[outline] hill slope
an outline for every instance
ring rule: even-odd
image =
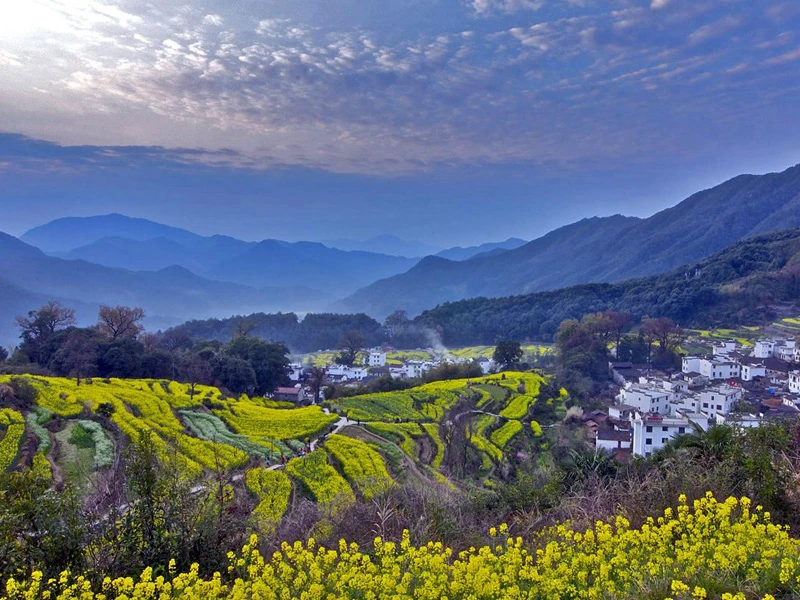
[[[517,249],[460,263],[423,262],[408,273],[372,284],[343,301],[338,307],[383,316],[400,307],[414,314],[437,303],[478,296],[500,296],[533,292],[592,282],[611,282],[658,273],[700,259],[749,236],[800,225],[800,164],[783,172],[763,175],[742,175],[713,188],[696,193],[676,206],[643,220],[614,217],[585,220],[556,230]]]
[[[477,256],[465,261],[452,261],[438,257],[427,257],[406,273],[379,281],[359,291],[335,306],[340,309],[384,316],[396,309],[403,309],[414,315],[424,308],[444,302],[485,295],[498,296],[549,288],[554,280],[562,281],[567,285],[585,282],[595,275],[597,254],[602,251],[609,239],[615,239],[639,220],[635,218],[616,215],[611,217],[586,219],[558,229],[517,249]],[[553,265],[561,265],[565,271],[559,272]]]
[[[528,242],[519,238],[510,238],[501,242],[491,242],[469,247],[453,247],[442,251],[436,254],[436,256],[447,259],[457,261],[467,260],[476,256],[492,252],[512,250],[524,245]]]
[[[343,251],[313,242],[286,242],[278,240],[265,240],[248,248],[242,253],[222,261],[202,272],[213,279],[255,286],[276,285],[283,287],[301,285],[325,290],[334,295],[346,295],[359,287],[381,278],[405,271],[416,263],[416,259],[357,251]]]
[[[478,298],[443,304],[425,312],[416,319],[417,324],[441,330],[445,345],[495,343],[499,338],[551,340],[562,320],[601,310],[629,311],[637,318],[647,315],[671,317],[683,325],[729,325],[773,318],[771,306],[778,302],[788,304],[795,312],[800,311],[800,228],[754,237],[736,244],[701,261],[675,269],[667,273],[613,284],[587,284],[546,292],[492,299]]]

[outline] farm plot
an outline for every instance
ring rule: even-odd
[[[379,453],[363,441],[342,435],[332,435],[325,441],[325,447],[340,464],[347,479],[368,499],[387,489],[393,482],[383,459]]]
[[[258,498],[259,502],[252,514],[258,528],[262,530],[271,531],[276,527],[287,510],[292,488],[291,480],[284,472],[275,470],[268,470],[262,467],[257,467],[247,471],[245,477],[245,484],[248,490]]]

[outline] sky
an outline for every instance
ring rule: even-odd
[[[513,236],[531,239],[579,218],[620,213],[644,217],[737,174],[782,170],[800,161],[800,2],[793,0],[139,0],[28,0],[0,2],[0,229],[16,235],[55,217],[119,212],[184,227],[206,234],[223,233],[249,239],[361,239],[388,232],[444,246],[498,240]]]

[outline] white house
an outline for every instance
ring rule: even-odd
[[[699,360],[699,373],[711,380],[717,380],[739,378],[741,374],[741,368],[738,362],[724,359],[704,359]]]
[[[792,343],[792,346],[778,346],[776,349],[776,357],[787,362],[791,362],[794,361],[795,353],[796,349]]]
[[[700,411],[708,415],[712,415],[716,413],[726,415],[730,413],[735,403],[743,397],[743,392],[742,388],[725,385],[720,385],[700,392]]]
[[[670,413],[670,392],[650,385],[632,384],[628,384],[621,389],[617,397],[618,403],[630,406],[643,413],[649,413],[665,415]]]
[[[776,344],[774,340],[763,339],[765,340],[759,340],[755,343],[753,351],[752,356],[756,358],[765,358],[772,357]]]
[[[708,417],[699,414],[689,413],[669,417],[665,417],[653,415],[647,416],[637,413],[632,422],[632,451],[634,455],[647,456],[660,449],[677,436],[692,432],[694,422],[704,430],[708,428],[710,423]]]
[[[726,356],[738,349],[737,343],[733,340],[729,340],[713,344],[712,349],[712,354],[715,356]]]
[[[495,364],[493,360],[486,357],[480,357],[477,361],[484,375],[486,375],[490,373],[494,370]]]
[[[700,373],[700,361],[703,360],[699,357],[693,356],[686,356],[682,358],[682,373]]]
[[[675,414],[678,413],[700,413],[700,406],[701,402],[699,394],[693,394],[691,395],[683,395],[677,400],[673,400],[671,403],[671,413]]]
[[[735,427],[748,428],[759,427],[762,421],[761,417],[752,414],[742,415],[733,415],[735,416],[718,414],[715,417],[716,424],[720,425],[725,424],[731,425]]]
[[[741,365],[741,380],[748,382],[753,381],[757,377],[767,377],[766,366],[762,363],[757,363],[749,364],[745,363]]]
[[[340,377],[344,380],[350,381],[351,380],[355,380],[359,381],[368,376],[366,368],[354,366],[353,367],[349,367],[342,365],[329,365],[327,372],[330,377]]]
[[[433,367],[433,363],[418,361],[408,361],[404,364],[403,371],[403,376],[407,378],[419,378],[423,376]]]
[[[796,370],[788,373],[788,383],[789,391],[793,393],[800,394],[800,370]]]
[[[385,352],[374,351],[370,351],[366,356],[365,362],[368,367],[382,367],[386,365],[387,357]]]

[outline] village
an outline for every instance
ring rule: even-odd
[[[597,450],[603,450],[622,460],[632,456],[648,456],[664,447],[677,436],[700,430],[705,431],[717,423],[747,428],[778,419],[796,419],[800,413],[800,349],[793,338],[760,339],[748,348],[734,340],[715,342],[709,355],[682,357],[681,372],[670,372],[624,362],[609,362],[609,374],[618,392],[608,410],[596,410],[584,415],[584,420]]]
[[[405,359],[396,364],[390,364],[386,348],[373,348],[360,353],[360,363],[349,366],[331,362],[322,367],[325,372],[325,383],[344,386],[364,385],[386,376],[396,379],[421,379],[430,371],[445,364],[465,364],[475,361],[484,375],[496,372],[496,365],[493,359],[482,356],[475,358],[457,356],[445,350],[427,349],[417,349],[417,353],[428,354],[428,360],[415,360]],[[290,363],[289,378],[293,385],[276,389],[273,395],[273,399],[300,404],[314,403],[314,395],[307,383],[308,374],[312,366],[308,361]],[[319,402],[325,400],[324,390],[320,390]]]

